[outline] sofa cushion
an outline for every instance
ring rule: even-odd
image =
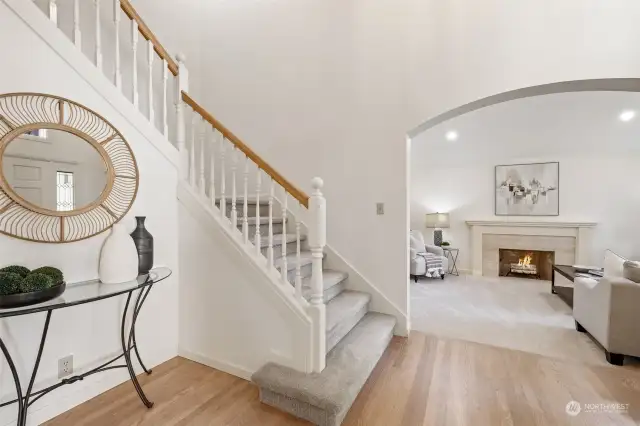
[[[640,283],[640,262],[634,261],[625,261],[623,267],[623,277],[637,283]]]
[[[627,259],[620,256],[610,250],[606,250],[604,258],[604,275],[610,277],[623,277],[623,273],[624,263]]]

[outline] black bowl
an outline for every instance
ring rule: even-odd
[[[32,292],[6,295],[0,295],[0,308],[6,309],[20,307],[44,302],[60,296],[66,290],[66,282],[61,283],[53,286],[46,289]]]

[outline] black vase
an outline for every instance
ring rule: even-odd
[[[138,267],[139,274],[147,274],[153,266],[154,246],[153,237],[145,227],[145,221],[146,217],[142,216],[136,216],[137,226],[135,230],[130,234],[135,244],[138,253],[139,263],[139,269]]]

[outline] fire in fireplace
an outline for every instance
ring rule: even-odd
[[[529,250],[507,249],[499,249],[499,276],[510,276],[546,280],[551,280],[552,268],[554,260],[554,252],[550,251]]]

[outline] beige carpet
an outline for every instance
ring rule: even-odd
[[[459,277],[447,275],[444,280],[423,278],[417,283],[410,281],[411,295],[411,329],[430,334],[514,349],[547,356],[593,364],[607,364],[602,350],[586,335],[576,331],[570,308],[555,295],[550,294],[550,283],[546,281],[502,277],[498,278],[477,277],[465,275]]]

